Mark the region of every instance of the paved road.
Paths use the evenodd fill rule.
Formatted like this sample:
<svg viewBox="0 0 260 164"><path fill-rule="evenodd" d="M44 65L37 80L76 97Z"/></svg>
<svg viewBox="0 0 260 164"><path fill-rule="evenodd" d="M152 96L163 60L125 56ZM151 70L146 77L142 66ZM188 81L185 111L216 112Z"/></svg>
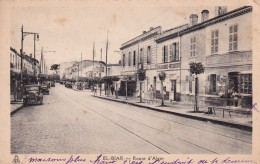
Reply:
<svg viewBox="0 0 260 164"><path fill-rule="evenodd" d="M67 88L57 83L55 88L51 88L50 95L44 96L44 104L40 106L27 106L11 116L11 152L24 154L29 153L90 153L112 153L129 154L134 153L157 154L162 154L166 153L171 154L222 154L227 153L236 154L240 153L245 154L251 153L252 149L252 133L224 126L181 117L132 106L109 101L93 97L91 92L85 91L77 91Z"/></svg>

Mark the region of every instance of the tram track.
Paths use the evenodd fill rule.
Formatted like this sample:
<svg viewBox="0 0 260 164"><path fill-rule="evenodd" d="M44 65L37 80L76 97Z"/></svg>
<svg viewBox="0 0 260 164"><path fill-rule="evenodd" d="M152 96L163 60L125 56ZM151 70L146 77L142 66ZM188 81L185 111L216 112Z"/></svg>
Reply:
<svg viewBox="0 0 260 164"><path fill-rule="evenodd" d="M95 110L91 108L89 108L87 104L90 102L86 102L86 98L88 98L88 96L90 96L89 101L91 101L91 98L96 99L93 97L84 93L86 92L74 92L77 93L81 93L81 95L85 95L83 97L76 93L76 97L73 97L68 94L64 94L74 101L79 104L85 107L90 111L108 120L114 124L125 130L130 133L159 149L165 153L171 153L159 146L153 143L147 139L143 137L129 128L128 128L116 121L102 114L99 114L103 112L98 108L104 107L104 104L95 104ZM165 121L180 125L180 126L184 126L187 128L199 130L199 131L208 133L209 134L213 134L217 136L223 137L236 141L242 142L246 144L252 145L253 144L249 141L248 141L220 133L214 132L197 127L186 124L182 122L174 121L170 118L166 118L163 116L159 116L155 113L151 115L151 112L146 111L143 109L139 110L141 109L132 108L131 111L137 112L137 113L148 116ZM194 146L201 148L210 153L219 154L221 154L217 151L215 151L202 146L199 144L194 143L188 140L177 137L165 131L149 125L145 123L141 122L126 115L125 116L122 109L121 113L114 110L110 110L109 105L113 104L117 104L114 102L112 103L107 103L109 104L105 110L117 116L139 124L163 134L170 136ZM68 90L69 91L68 93L74 90ZM240 132L234 131L238 134ZM120 104L121 107L124 104Z"/></svg>

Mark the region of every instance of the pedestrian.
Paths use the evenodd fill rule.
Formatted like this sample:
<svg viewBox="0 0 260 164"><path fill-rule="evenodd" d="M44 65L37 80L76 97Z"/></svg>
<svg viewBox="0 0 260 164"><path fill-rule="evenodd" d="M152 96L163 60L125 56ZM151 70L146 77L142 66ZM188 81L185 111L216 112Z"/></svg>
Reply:
<svg viewBox="0 0 260 164"><path fill-rule="evenodd" d="M94 96L98 95L97 94L97 85L95 83L94 88Z"/></svg>
<svg viewBox="0 0 260 164"><path fill-rule="evenodd" d="M154 90L152 84L149 89L149 93L148 91L149 95L149 105L151 101L153 105L154 101Z"/></svg>
<svg viewBox="0 0 260 164"><path fill-rule="evenodd" d="M113 96L113 94L115 89L113 85L111 87L111 92Z"/></svg>

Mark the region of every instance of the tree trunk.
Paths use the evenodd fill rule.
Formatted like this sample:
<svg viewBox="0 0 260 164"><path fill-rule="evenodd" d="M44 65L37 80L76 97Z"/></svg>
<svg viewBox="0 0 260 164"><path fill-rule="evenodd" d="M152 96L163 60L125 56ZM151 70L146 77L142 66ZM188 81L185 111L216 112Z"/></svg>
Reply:
<svg viewBox="0 0 260 164"><path fill-rule="evenodd" d="M100 82L100 95L101 97L102 88L102 84Z"/></svg>
<svg viewBox="0 0 260 164"><path fill-rule="evenodd" d="M116 84L116 88L115 92L116 96L116 99L118 99L118 95L117 88L117 81Z"/></svg>
<svg viewBox="0 0 260 164"><path fill-rule="evenodd" d="M199 110L198 105L198 85L197 87L198 83L198 78L196 75L195 82L195 107L194 107L196 112L200 111Z"/></svg>
<svg viewBox="0 0 260 164"><path fill-rule="evenodd" d="M126 82L126 101L127 99L127 80Z"/></svg>
<svg viewBox="0 0 260 164"><path fill-rule="evenodd" d="M140 102L142 102L142 81L140 81Z"/></svg>
<svg viewBox="0 0 260 164"><path fill-rule="evenodd" d="M164 94L163 85L163 81L161 81L161 89L162 101L161 106L164 106Z"/></svg>

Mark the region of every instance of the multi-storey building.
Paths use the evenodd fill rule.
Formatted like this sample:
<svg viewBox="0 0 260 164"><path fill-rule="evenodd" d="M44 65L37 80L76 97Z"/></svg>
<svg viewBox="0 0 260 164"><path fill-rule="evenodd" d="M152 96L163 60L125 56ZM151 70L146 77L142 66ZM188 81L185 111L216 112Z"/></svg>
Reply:
<svg viewBox="0 0 260 164"><path fill-rule="evenodd" d="M122 70L121 75L126 76L130 76L132 80L128 82L131 94L136 95L139 93L138 91L140 83L138 82L137 84L137 80L136 75L138 69L142 68L148 71L146 72L147 76L147 79L142 83L144 91L147 91L149 83L153 80L148 77L150 77L149 75L153 72L148 72L152 69L155 68L155 64L157 59L157 49L155 39L161 32L161 27L159 26L154 28L152 26L149 31L143 31L143 34L136 37L122 44L121 48L120 49L122 52ZM121 90L124 90L123 86L125 86L124 81L121 81Z"/></svg>
<svg viewBox="0 0 260 164"><path fill-rule="evenodd" d="M250 106L252 102L252 14L252 7L245 6L228 12L226 7L216 7L214 18L209 19L209 11L204 9L201 13L201 21L198 20L199 16L195 14L190 14L190 23L172 29L161 32L156 38L152 48L157 49L151 55L151 67L144 67L147 71L147 84L153 84L156 89L157 94L157 98L160 98L160 87L156 84L159 82L157 74L161 71L165 71L167 75L164 85L166 92L165 98L169 100L178 101L190 101L195 92L195 80L194 75L190 74L189 69L189 64L191 61L196 62L201 62L205 68L205 73L198 75L198 93L201 100L210 99L223 100L218 102L222 103L227 103L228 99L238 95L239 99L239 105L246 106ZM122 74L126 74L130 68L135 73L134 68L126 66L127 62L127 55L135 46L129 46L127 50L123 44L121 48L122 52L123 66ZM130 41L126 43L131 43L131 39Z"/></svg>

